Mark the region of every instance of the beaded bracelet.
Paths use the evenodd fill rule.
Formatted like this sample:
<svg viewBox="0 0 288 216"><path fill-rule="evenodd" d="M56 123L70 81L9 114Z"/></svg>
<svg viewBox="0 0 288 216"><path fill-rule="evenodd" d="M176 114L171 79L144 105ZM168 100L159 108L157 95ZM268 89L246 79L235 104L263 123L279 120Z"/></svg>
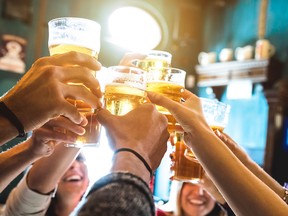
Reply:
<svg viewBox="0 0 288 216"><path fill-rule="evenodd" d="M25 137L26 135L24 129L24 127L20 121L14 113L7 107L3 101L0 101L0 115L1 115L10 121L15 127L18 131L19 134L18 137Z"/></svg>
<svg viewBox="0 0 288 216"><path fill-rule="evenodd" d="M113 159L117 153L122 152L124 151L133 153L138 159L140 159L150 174L150 178L152 178L153 174L153 172L150 166L149 165L141 155L137 152L129 148L121 148L117 149L114 153Z"/></svg>
<svg viewBox="0 0 288 216"><path fill-rule="evenodd" d="M283 199L286 203L287 205L288 203L288 183L284 183L283 190L284 188L284 194Z"/></svg>

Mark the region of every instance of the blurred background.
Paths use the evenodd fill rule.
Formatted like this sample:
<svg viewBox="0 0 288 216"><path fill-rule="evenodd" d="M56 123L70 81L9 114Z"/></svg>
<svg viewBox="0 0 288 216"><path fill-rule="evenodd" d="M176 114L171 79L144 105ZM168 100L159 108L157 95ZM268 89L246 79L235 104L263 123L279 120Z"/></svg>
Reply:
<svg viewBox="0 0 288 216"><path fill-rule="evenodd" d="M4 57L7 51L6 45L8 41L16 41L22 46L18 56L22 61L18 69L0 68L0 96L9 90L23 75L37 58L49 55L47 43L48 37L48 21L54 18L68 16L88 18L98 22L101 26L101 49L99 55L99 60L103 66L117 65L126 52L150 49L166 50L172 54L172 66L180 68L187 72L186 83L185 87L201 97L216 98L231 105L231 111L229 123L225 131L240 145L246 150L253 160L261 166L281 184L288 181L287 167L288 163L288 117L287 106L288 86L287 82L288 70L288 15L286 11L288 4L286 0L130 0L80 0L0 0L0 60ZM257 60L253 58L243 62L236 61L235 56L228 62L220 62L219 55L222 49L227 48L234 50L238 47L250 45L254 47L259 39L267 39L274 46L276 51L269 59ZM92 180L96 180L108 172L111 162L111 155L104 132L103 139L99 147L92 149L86 149L90 175ZM169 197L169 168L170 164L169 155L165 155L160 166L155 175L154 196L160 200L167 201ZM199 65L198 56L200 52L215 52L217 56L215 63L207 65ZM17 183L22 175L13 181L6 190L1 193L0 202L4 203L9 192ZM1 147L0 151L4 151L22 140L17 138Z"/></svg>

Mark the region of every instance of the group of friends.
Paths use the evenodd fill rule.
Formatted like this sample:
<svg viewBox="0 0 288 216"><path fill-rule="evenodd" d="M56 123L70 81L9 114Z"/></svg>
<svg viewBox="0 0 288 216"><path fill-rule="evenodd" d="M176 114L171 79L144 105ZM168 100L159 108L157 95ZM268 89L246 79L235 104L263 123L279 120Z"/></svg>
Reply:
<svg viewBox="0 0 288 216"><path fill-rule="evenodd" d="M23 178L10 194L3 210L3 215L69 215L73 213L80 216L97 215L156 215L156 209L149 185L151 178L151 173L157 169L167 149L167 142L169 138L167 117L157 111L155 104L167 108L183 128L185 143L191 148L203 167L212 184L203 185L205 190L222 200L223 205L228 205L236 215L255 216L288 215L288 191L270 176L260 167L226 134L218 131L214 132L209 126L204 118L199 97L186 89L182 94L183 101L179 104L162 95L151 92L147 93L150 102L142 105L123 116L115 116L104 108L101 102L102 94L97 77L97 73L101 68L101 64L93 57L73 51L67 53L39 58L13 88L0 98L0 145L4 144L17 136L21 136L30 131L32 135L23 142L0 154L0 192L4 189L18 174L27 169ZM66 148L64 144L76 141L77 136L85 133L84 127L87 123L87 119L77 111L77 108L67 101L67 97L84 101L97 111L97 119L106 130L107 135L111 149L115 152L110 173L96 181L87 194L89 182L85 158L81 153L81 148ZM128 65L134 60L146 56L129 53L119 63L123 65ZM83 83L83 85L69 85L69 82ZM69 135L63 133L61 129L72 131ZM96 71L96 80L93 75L92 71Z"/></svg>

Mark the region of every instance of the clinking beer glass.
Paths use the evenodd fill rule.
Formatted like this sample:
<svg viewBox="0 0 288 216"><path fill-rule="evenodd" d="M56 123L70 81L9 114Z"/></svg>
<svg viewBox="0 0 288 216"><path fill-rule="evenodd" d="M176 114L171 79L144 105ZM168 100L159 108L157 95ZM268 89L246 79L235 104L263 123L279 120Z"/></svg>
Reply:
<svg viewBox="0 0 288 216"><path fill-rule="evenodd" d="M170 167L172 175L171 174L171 179L174 180L186 182L190 182L195 184L200 182L204 174L204 170L201 165L197 161L188 159L185 155L185 151L186 151L188 147L186 145L184 141L184 133L182 132L177 132L177 130L173 136L172 147L173 145L173 151L170 155L171 161L171 165Z"/></svg>
<svg viewBox="0 0 288 216"><path fill-rule="evenodd" d="M209 125L213 131L219 130L221 132L224 130L228 123L230 110L231 110L231 106L215 99L200 98L203 112L206 120ZM194 156L193 151L189 148L187 146L187 150L185 151L185 155L188 159L193 160L197 162L198 161L196 157Z"/></svg>
<svg viewBox="0 0 288 216"><path fill-rule="evenodd" d="M172 162L171 167L172 174L171 178L174 180L194 182L192 183L198 183L202 177L204 173L204 171L200 164L190 160L185 157L184 154L187 147L183 139L184 135L183 130L179 123L175 119L168 110L161 106L157 106L157 109L167 117L168 121L168 131L170 132L170 136L172 140L171 143L173 147L173 152L170 154ZM181 102L182 96L181 96L184 90L184 87L186 72L180 69L167 67L169 68L148 68L147 91L157 92L179 103Z"/></svg>
<svg viewBox="0 0 288 216"><path fill-rule="evenodd" d="M146 102L147 93L146 92L146 86L147 72L139 68L126 66L112 66L108 67L105 73L105 77L104 84L105 82L104 98L105 108L115 115L124 115Z"/></svg>
<svg viewBox="0 0 288 216"><path fill-rule="evenodd" d="M183 133L179 132L175 132L177 138L174 142L174 151L170 155L172 162L171 166L172 174L171 178L176 180L181 181L196 183L200 182L204 174L204 170L198 161L193 152L185 143L183 139ZM220 102L215 99L200 98L203 112L206 120L210 126L214 130L218 130L223 131L227 124L230 110L230 105Z"/></svg>
<svg viewBox="0 0 288 216"><path fill-rule="evenodd" d="M172 54L166 51L158 50L150 50L143 53L146 54L146 58L144 59L135 61L135 66L147 71L150 69L148 68L163 68L170 67L171 65L172 58Z"/></svg>
<svg viewBox="0 0 288 216"><path fill-rule="evenodd" d="M75 51L90 55L97 59L100 51L100 34L101 26L97 22L90 20L82 18L72 17L60 17L52 20L48 22L49 35L48 44L50 55L59 54L71 51ZM70 144L66 144L66 146L71 147L81 147L85 145L93 145L97 144L100 136L100 132L101 126L97 120L94 113L94 109L84 102L80 100L75 100L71 98L67 98L67 102L68 101L76 106L80 113L86 116L88 123L85 127L86 133L81 136L79 135L76 142ZM81 83L68 83L74 85L84 85ZM67 131L68 134L72 132ZM95 76L96 72L93 75Z"/></svg>
<svg viewBox="0 0 288 216"><path fill-rule="evenodd" d="M158 68L156 67L152 67L148 69L147 80L147 91L155 92L163 95L175 101L180 103L182 98L181 94L182 94L184 90L186 71L177 68L167 67ZM160 106L156 106L159 112L163 113L167 117L168 121L168 129L170 133L178 130L183 131L182 127L178 123L168 110Z"/></svg>

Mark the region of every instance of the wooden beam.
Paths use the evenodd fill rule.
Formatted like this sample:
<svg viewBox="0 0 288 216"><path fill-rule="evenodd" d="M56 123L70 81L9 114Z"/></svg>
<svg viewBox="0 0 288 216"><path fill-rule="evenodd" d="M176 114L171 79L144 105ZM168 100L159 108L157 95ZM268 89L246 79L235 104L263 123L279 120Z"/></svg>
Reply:
<svg viewBox="0 0 288 216"><path fill-rule="evenodd" d="M46 21L45 17L46 13L47 4L47 0L42 0L40 1L39 10L38 17L39 17L38 21L36 35L37 33L36 39L37 37L37 42L35 42L35 54L34 58L35 60L41 57L42 53L42 44L44 36L44 30L43 25Z"/></svg>
<svg viewBox="0 0 288 216"><path fill-rule="evenodd" d="M267 18L267 14L268 0L261 0L260 7L259 15L258 26L258 38L261 39L265 38L266 32Z"/></svg>

